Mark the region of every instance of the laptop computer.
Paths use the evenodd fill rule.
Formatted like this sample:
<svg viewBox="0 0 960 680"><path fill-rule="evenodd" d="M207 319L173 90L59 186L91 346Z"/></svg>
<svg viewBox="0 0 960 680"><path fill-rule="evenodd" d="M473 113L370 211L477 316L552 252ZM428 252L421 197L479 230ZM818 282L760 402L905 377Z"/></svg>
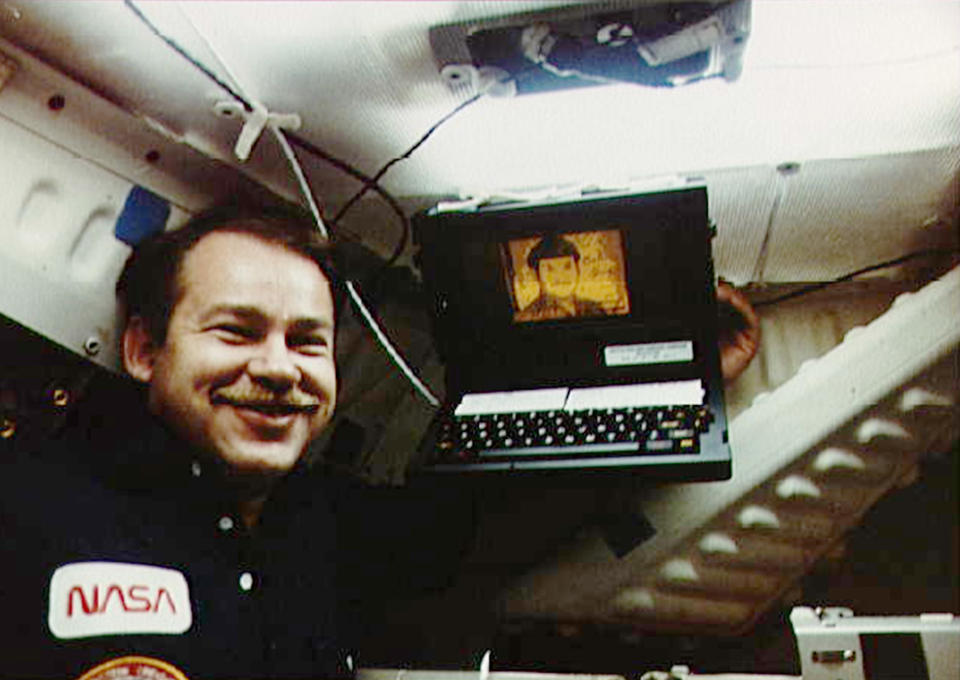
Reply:
<svg viewBox="0 0 960 680"><path fill-rule="evenodd" d="M445 402L422 442L417 459L421 470L448 473L525 472L640 469L651 476L689 481L727 479L732 471L717 341L717 314L706 187L694 184L657 192L580 195L568 200L498 204L481 207L439 205L413 218L420 270L431 302L435 341L445 368Z"/></svg>

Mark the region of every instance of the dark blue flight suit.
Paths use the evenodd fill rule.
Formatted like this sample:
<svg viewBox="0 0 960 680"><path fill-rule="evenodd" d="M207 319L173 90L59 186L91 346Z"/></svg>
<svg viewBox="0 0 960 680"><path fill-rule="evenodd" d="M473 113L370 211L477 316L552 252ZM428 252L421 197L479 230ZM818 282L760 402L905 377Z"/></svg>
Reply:
<svg viewBox="0 0 960 680"><path fill-rule="evenodd" d="M443 515L429 509L436 499L422 496L396 504L395 496L302 464L276 485L254 530L247 530L236 513L225 478L216 461L204 461L141 410L140 397L115 397L115 412L87 414L43 452L19 452L0 461L0 677L72 678L107 660L127 655L143 655L170 663L191 678L284 677L333 678L350 674L353 623L364 616L364 606L414 575L440 574L429 553L403 542L418 535L434 544L437 537L415 517ZM57 568L91 562L150 565L182 573L189 590L190 626L181 633L110 634L58 639L50 627L51 579ZM74 587L58 616L99 621L110 610L132 620L149 616L150 604L162 615L184 605L144 583L135 586L111 583L106 576L94 605L92 586ZM404 573L403 556L415 556Z"/></svg>

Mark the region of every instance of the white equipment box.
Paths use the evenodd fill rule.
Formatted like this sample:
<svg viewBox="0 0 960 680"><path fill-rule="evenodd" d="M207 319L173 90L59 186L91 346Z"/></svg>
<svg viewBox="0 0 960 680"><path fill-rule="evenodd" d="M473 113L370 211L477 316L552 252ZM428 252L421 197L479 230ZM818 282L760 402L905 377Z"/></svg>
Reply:
<svg viewBox="0 0 960 680"><path fill-rule="evenodd" d="M917 616L854 616L851 610L843 608L814 609L807 607L794 607L790 616L798 646L803 680L956 680L960 675L960 618L950 614L921 614Z"/></svg>

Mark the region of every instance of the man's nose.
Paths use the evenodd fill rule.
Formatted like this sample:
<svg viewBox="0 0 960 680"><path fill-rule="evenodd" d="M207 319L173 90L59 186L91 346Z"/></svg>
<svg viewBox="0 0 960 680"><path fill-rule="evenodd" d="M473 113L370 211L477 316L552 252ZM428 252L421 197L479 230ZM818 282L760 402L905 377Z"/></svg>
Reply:
<svg viewBox="0 0 960 680"><path fill-rule="evenodd" d="M274 391L285 391L293 387L300 380L300 370L292 357L284 337L267 336L259 345L256 353L248 363L248 372L254 380Z"/></svg>

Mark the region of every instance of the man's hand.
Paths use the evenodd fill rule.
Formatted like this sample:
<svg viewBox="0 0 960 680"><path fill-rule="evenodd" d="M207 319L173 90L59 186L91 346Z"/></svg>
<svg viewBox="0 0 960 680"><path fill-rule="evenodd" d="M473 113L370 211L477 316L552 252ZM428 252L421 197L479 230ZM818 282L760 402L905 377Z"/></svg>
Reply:
<svg viewBox="0 0 960 680"><path fill-rule="evenodd" d="M721 280L717 287L717 297L720 316L719 327L719 344L722 373L725 381L730 382L740 375L747 367L759 349L761 333L758 316L745 296L728 283Z"/></svg>

